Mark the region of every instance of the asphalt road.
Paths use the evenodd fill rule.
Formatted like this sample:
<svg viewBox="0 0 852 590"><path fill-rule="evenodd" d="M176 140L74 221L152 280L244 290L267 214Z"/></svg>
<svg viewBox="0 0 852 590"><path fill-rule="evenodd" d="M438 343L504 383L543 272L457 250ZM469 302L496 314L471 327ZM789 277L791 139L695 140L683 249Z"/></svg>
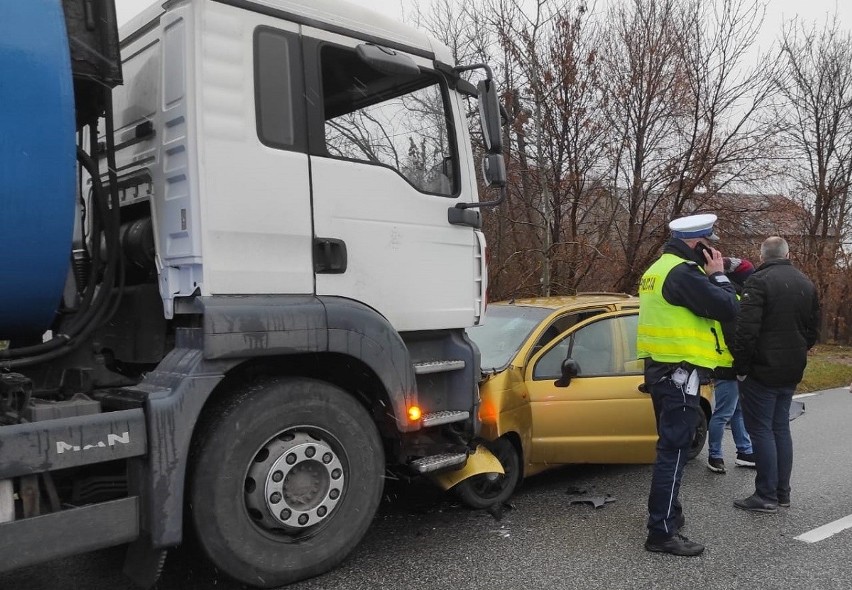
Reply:
<svg viewBox="0 0 852 590"><path fill-rule="evenodd" d="M345 563L326 575L290 586L288 590L377 589L473 589L518 588L555 589L685 589L836 590L852 588L852 527L810 544L795 537L852 514L852 429L852 393L836 388L805 398L806 412L792 422L795 453L792 506L773 515L744 513L732 507L732 500L752 493L754 471L729 467L727 475L717 475L705 468L706 451L687 466L682 494L687 522L684 534L708 546L702 557L688 558L649 553L643 550L645 507L651 471L649 466L568 466L528 479L499 519L488 512L467 510L439 491L388 481L386 499L364 541ZM120 573L123 552L119 547L0 575L1 590L123 590L131 587ZM199 556L187 548L170 552L158 590L235 590L242 587L211 571ZM587 503L571 503L578 493L615 499L596 509ZM735 450L729 433L725 438L725 456L732 465Z"/></svg>

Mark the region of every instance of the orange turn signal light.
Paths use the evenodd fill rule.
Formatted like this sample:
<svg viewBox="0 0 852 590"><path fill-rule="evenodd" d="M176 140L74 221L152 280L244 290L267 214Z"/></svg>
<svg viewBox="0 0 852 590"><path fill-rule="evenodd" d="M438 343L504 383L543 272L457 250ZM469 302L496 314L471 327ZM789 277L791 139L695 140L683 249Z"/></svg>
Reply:
<svg viewBox="0 0 852 590"><path fill-rule="evenodd" d="M417 406L410 406L408 409L408 417L410 421L415 422L420 420L422 415L421 409Z"/></svg>

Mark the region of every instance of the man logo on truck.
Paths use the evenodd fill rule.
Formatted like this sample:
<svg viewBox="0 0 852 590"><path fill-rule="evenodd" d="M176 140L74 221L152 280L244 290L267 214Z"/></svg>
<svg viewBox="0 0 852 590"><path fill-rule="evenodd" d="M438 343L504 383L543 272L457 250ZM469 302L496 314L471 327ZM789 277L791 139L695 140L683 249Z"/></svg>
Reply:
<svg viewBox="0 0 852 590"><path fill-rule="evenodd" d="M126 431L120 435L108 433L106 442L100 441L94 444L81 445L72 445L62 441L56 441L56 450L57 454L61 454L67 451L79 452L95 448L103 448L115 446L117 444L130 444L130 439L129 432Z"/></svg>

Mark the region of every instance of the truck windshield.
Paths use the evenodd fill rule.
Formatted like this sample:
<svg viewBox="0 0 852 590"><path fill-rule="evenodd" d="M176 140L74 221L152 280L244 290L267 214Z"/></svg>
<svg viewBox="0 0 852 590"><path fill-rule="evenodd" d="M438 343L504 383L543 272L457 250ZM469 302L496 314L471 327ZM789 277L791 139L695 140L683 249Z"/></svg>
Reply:
<svg viewBox="0 0 852 590"><path fill-rule="evenodd" d="M359 59L354 51L327 45L321 52L326 150L330 156L362 161L390 167L420 191L447 196L456 194L456 160L451 119L448 114L445 94L440 79L435 74L424 72L417 75L396 74L390 75L376 71Z"/></svg>
<svg viewBox="0 0 852 590"><path fill-rule="evenodd" d="M551 309L539 307L508 305L490 305L487 309L483 323L475 327L467 328L467 333L480 349L481 357L480 367L484 371L489 371L506 367L536 326L552 313Z"/></svg>

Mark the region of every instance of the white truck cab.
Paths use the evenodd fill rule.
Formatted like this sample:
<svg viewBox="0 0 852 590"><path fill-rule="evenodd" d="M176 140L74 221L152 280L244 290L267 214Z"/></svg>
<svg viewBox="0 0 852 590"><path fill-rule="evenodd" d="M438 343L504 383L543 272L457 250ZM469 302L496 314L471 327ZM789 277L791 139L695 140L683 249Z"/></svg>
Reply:
<svg viewBox="0 0 852 590"><path fill-rule="evenodd" d="M343 296L366 304L385 317L399 332L470 326L481 315L486 283L481 233L473 227L448 223L448 208L479 201L463 97L445 74L453 62L448 48L415 29L337 0L313 1L269 0L256 2L200 1L172 3L167 11L156 5L122 28L125 84L115 91L116 130L119 141L147 123L162 132L118 151L119 182L143 170L150 171L151 199L161 293L168 318L174 313L174 299L194 296L293 293ZM369 61L374 53L389 60L388 72L376 69Z"/></svg>

